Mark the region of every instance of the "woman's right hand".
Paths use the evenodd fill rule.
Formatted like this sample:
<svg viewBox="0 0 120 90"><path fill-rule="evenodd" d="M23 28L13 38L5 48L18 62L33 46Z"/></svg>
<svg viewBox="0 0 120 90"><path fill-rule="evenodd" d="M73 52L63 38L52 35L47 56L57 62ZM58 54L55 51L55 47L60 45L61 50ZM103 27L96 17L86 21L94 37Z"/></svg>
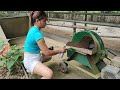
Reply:
<svg viewBox="0 0 120 90"><path fill-rule="evenodd" d="M64 48L60 48L60 50L61 52L59 53L65 53L67 49L65 48L67 47L62 47Z"/></svg>

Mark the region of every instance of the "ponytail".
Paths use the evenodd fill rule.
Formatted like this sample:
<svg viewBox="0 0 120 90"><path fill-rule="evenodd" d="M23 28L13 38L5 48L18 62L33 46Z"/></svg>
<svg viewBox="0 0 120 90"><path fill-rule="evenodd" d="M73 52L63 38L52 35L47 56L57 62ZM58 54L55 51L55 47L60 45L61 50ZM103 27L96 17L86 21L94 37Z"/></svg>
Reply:
<svg viewBox="0 0 120 90"><path fill-rule="evenodd" d="M30 14L31 20L31 26L35 25L34 24L33 16L35 12L36 11L32 11Z"/></svg>
<svg viewBox="0 0 120 90"><path fill-rule="evenodd" d="M32 11L30 15L31 17L31 25L33 26L36 20L37 19L42 20L40 19L47 18L47 14L43 11Z"/></svg>

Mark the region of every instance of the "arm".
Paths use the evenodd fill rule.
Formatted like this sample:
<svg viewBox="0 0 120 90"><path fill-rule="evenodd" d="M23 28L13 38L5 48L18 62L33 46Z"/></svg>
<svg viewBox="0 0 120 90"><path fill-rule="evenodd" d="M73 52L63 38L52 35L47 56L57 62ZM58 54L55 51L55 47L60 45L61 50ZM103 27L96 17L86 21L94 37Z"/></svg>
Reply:
<svg viewBox="0 0 120 90"><path fill-rule="evenodd" d="M61 48L57 50L49 50L46 44L44 39L40 39L37 43L43 54L47 55L45 56L50 56L55 55L59 53L63 53L67 50L65 48Z"/></svg>

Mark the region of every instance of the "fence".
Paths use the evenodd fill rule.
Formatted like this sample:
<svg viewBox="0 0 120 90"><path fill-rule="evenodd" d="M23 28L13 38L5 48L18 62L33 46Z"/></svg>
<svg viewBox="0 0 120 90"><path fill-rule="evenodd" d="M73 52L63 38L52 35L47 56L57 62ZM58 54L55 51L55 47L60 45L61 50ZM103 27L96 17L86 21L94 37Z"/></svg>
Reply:
<svg viewBox="0 0 120 90"><path fill-rule="evenodd" d="M87 27L87 24L95 25L106 26L112 27L116 27L120 28L120 24L115 23L114 25L114 23L110 23L100 22L90 21L88 20L88 16L91 17L88 15L91 15L92 20L94 15L97 16L95 15L100 16L105 16L103 17L108 16L113 16L117 18L118 16L120 19L119 15L120 17L120 14L106 13L87 13L87 11L84 13L77 13L73 11L74 12L47 12L48 16L48 25L58 26L62 27L66 27L73 28L73 34L77 33L76 32L76 29L86 29L84 30L89 29L97 30L97 27ZM67 22L71 22L74 24L72 26L60 25L54 24L50 24L49 21L62 21ZM75 20L75 15L83 15L84 19L82 20ZM64 19L64 17L60 17L60 15L71 15L71 20ZM78 26L75 24L80 23L81 23L85 25L86 26ZM55 18L50 18L56 15L53 14L55 14L60 18L53 17Z"/></svg>

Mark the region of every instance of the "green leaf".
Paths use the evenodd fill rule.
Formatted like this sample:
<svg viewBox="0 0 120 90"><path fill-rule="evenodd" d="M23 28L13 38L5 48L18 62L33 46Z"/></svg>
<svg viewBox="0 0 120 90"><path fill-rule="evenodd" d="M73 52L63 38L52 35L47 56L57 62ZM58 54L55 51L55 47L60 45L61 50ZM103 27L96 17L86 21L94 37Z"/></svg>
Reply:
<svg viewBox="0 0 120 90"><path fill-rule="evenodd" d="M10 53L8 53L4 56L8 58L12 56L14 54Z"/></svg>
<svg viewBox="0 0 120 90"><path fill-rule="evenodd" d="M6 61L7 57L6 59L6 56L3 56L1 59Z"/></svg>
<svg viewBox="0 0 120 90"><path fill-rule="evenodd" d="M7 64L7 68L10 72L12 66L15 64L15 61L11 60L12 61L8 61Z"/></svg>
<svg viewBox="0 0 120 90"><path fill-rule="evenodd" d="M24 57L20 56L17 61L21 63L23 63L23 58Z"/></svg>
<svg viewBox="0 0 120 90"><path fill-rule="evenodd" d="M17 51L15 50L10 50L9 53L15 53Z"/></svg>
<svg viewBox="0 0 120 90"><path fill-rule="evenodd" d="M23 61L23 54L24 56L23 52L23 48L20 48L15 45L13 46L11 46L11 51L10 49L9 53L7 53L4 57L4 58L6 62L6 64L5 64L10 73L12 73L13 70L14 72L16 67L17 63L16 65L17 62L22 63ZM1 65L3 65L2 62ZM2 59L3 61L3 58Z"/></svg>
<svg viewBox="0 0 120 90"><path fill-rule="evenodd" d="M16 55L12 57L14 60L15 61L17 61L20 55Z"/></svg>
<svg viewBox="0 0 120 90"><path fill-rule="evenodd" d="M19 49L19 52L22 53L23 51L23 49Z"/></svg>
<svg viewBox="0 0 120 90"><path fill-rule="evenodd" d="M1 61L0 62L0 66L5 66L3 65L7 62L4 60L3 60Z"/></svg>
<svg viewBox="0 0 120 90"><path fill-rule="evenodd" d="M1 38L0 40L0 50L2 50L4 45L4 42Z"/></svg>

